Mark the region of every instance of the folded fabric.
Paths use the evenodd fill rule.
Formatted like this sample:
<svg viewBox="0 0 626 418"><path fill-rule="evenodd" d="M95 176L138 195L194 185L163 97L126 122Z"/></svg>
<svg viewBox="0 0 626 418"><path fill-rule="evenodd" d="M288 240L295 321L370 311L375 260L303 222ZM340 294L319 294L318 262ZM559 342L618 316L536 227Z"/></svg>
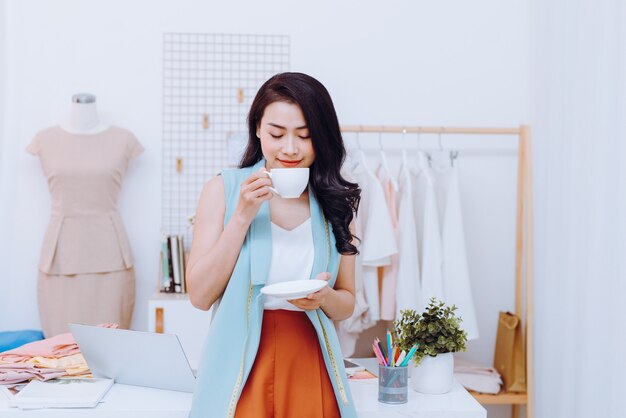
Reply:
<svg viewBox="0 0 626 418"><path fill-rule="evenodd" d="M59 358L38 357L34 357L28 360L26 364L33 364L43 368L60 369L64 369L67 375L75 376L86 373L90 373L87 363L81 353Z"/></svg>
<svg viewBox="0 0 626 418"><path fill-rule="evenodd" d="M78 353L80 352L76 343L71 333L64 333L42 340L29 343L15 349L4 352L0 354L0 362L9 363L23 363L34 357L46 357L57 358Z"/></svg>
<svg viewBox="0 0 626 418"><path fill-rule="evenodd" d="M467 389L472 390L476 392L490 394L496 394L500 392L502 382L500 378L495 378L491 376L478 375L469 373L456 373L455 371L454 375L457 381Z"/></svg>
<svg viewBox="0 0 626 418"><path fill-rule="evenodd" d="M492 394L496 394L500 392L502 381L501 377L495 368L492 367L476 365L468 362L457 359L455 359L454 375L457 380L461 384L467 389L482 393Z"/></svg>
<svg viewBox="0 0 626 418"><path fill-rule="evenodd" d="M60 377L66 374L65 369L60 369L42 368L34 364L0 364L0 384L7 385L28 381L34 379L45 381Z"/></svg>
<svg viewBox="0 0 626 418"><path fill-rule="evenodd" d="M64 333L42 340L32 342L11 350L0 353L0 363L23 363L35 357L59 358L79 353L81 353L71 333ZM111 324L107 323L98 326L109 328L117 328L118 324Z"/></svg>

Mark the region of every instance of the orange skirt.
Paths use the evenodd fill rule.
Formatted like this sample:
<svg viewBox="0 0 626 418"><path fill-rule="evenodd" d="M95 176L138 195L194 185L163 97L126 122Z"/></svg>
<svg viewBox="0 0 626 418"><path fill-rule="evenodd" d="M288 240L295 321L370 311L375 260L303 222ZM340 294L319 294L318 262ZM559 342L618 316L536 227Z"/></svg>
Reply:
<svg viewBox="0 0 626 418"><path fill-rule="evenodd" d="M286 418L290 417L309 418L324 418L341 417L332 385L327 372L315 329L304 312L281 310L265 310L263 317L262 330L258 352L252 369L238 402L235 415L237 418L266 417Z"/></svg>

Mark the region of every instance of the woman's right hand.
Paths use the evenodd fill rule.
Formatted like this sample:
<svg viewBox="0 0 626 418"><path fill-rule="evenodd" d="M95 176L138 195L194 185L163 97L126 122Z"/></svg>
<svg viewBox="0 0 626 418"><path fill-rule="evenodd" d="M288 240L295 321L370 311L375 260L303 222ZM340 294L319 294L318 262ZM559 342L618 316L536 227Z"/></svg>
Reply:
<svg viewBox="0 0 626 418"><path fill-rule="evenodd" d="M236 214L247 223L251 223L263 202L271 199L274 195L270 188L272 182L267 176L265 167L264 166L250 176L241 184L239 201L236 210Z"/></svg>

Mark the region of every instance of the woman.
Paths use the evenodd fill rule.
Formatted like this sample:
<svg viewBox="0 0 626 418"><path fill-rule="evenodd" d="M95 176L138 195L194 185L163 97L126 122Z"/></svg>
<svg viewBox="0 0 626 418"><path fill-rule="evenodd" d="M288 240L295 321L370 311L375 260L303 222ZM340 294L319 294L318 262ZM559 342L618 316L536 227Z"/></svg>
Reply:
<svg viewBox="0 0 626 418"><path fill-rule="evenodd" d="M199 309L208 310L215 302L220 301L210 328L198 374L198 382L190 417L357 417L344 372L342 356L332 321L348 318L354 309L354 257L357 252L349 226L358 207L361 192L357 185L346 181L339 175L345 152L335 111L330 96L322 84L308 75L297 73L283 73L272 77L261 87L252 104L248 117L249 141L239 169L227 170L207 183L202 192L197 209L193 242L187 268L187 283L192 304ZM283 199L273 193L266 169L310 167L309 185L299 198ZM303 298L287 301L269 298L259 292L268 283L309 278L328 280L329 285Z"/></svg>

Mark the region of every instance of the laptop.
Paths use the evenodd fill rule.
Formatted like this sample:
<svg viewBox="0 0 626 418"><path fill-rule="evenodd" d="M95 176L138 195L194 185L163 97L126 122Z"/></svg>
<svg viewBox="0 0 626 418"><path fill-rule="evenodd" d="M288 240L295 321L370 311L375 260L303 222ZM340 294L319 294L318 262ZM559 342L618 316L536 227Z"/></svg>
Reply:
<svg viewBox="0 0 626 418"><path fill-rule="evenodd" d="M94 377L114 379L115 383L125 384L185 392L193 392L195 385L195 376L177 336L173 334L167 334L107 328L102 327L70 323L68 325Z"/></svg>

